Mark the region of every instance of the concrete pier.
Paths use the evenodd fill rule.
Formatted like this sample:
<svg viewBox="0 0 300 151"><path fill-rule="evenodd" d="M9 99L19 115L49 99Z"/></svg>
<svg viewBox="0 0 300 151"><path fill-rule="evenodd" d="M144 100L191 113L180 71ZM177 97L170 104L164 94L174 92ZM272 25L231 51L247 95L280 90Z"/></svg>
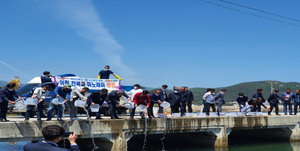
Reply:
<svg viewBox="0 0 300 151"><path fill-rule="evenodd" d="M89 120L67 121L44 121L40 122L36 121L24 122L25 121L11 122L6 122L0 123L0 141L30 141L37 140L42 138L41 129L47 125L59 125L63 127L68 131L75 131L79 138L101 138L107 145L105 150L120 151L127 150L129 140L136 135L144 135L146 130L147 135L156 134L181 134L185 133L194 134L207 134L206 140L210 139L215 147L224 147L228 146L228 139L230 134L235 131L242 130L264 130L273 129L279 133L277 134L281 136L284 134L288 137L290 141L300 141L300 133L299 128L300 116L249 116L245 117L188 117L168 118L164 119L160 118L148 119L145 120L141 119L133 119L135 120L125 119L112 120L110 119L95 120L87 121ZM193 140L204 139L199 136L193 136Z"/></svg>

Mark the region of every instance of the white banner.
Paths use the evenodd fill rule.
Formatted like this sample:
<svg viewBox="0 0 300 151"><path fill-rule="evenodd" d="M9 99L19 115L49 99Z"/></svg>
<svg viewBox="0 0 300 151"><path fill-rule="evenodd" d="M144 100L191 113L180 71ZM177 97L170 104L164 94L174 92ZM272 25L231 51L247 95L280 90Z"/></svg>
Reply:
<svg viewBox="0 0 300 151"><path fill-rule="evenodd" d="M73 86L74 87L87 87L92 90L100 90L103 88L105 88L109 90L120 90L121 87L120 82L118 79L103 79L85 78L67 77L63 77L55 76L55 81L58 82L58 86L63 86L67 84L69 84Z"/></svg>

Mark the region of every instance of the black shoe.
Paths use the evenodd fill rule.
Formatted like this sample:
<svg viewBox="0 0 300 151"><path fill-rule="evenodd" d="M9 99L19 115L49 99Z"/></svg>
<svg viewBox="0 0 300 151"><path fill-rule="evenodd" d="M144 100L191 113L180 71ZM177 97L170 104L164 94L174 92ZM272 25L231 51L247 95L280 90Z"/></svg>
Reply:
<svg viewBox="0 0 300 151"><path fill-rule="evenodd" d="M5 122L9 122L11 120L4 119Z"/></svg>
<svg viewBox="0 0 300 151"><path fill-rule="evenodd" d="M0 122L6 122L5 119L0 119Z"/></svg>
<svg viewBox="0 0 300 151"><path fill-rule="evenodd" d="M141 119L145 119L145 117L143 116L141 116Z"/></svg>
<svg viewBox="0 0 300 151"><path fill-rule="evenodd" d="M38 118L37 121L42 121L41 118Z"/></svg>
<svg viewBox="0 0 300 151"><path fill-rule="evenodd" d="M116 117L114 118L110 118L113 119L121 119L123 118Z"/></svg>
<svg viewBox="0 0 300 151"><path fill-rule="evenodd" d="M57 119L57 121L64 121L64 120L60 118L61 119Z"/></svg>
<svg viewBox="0 0 300 151"><path fill-rule="evenodd" d="M51 121L51 119L46 119L46 121Z"/></svg>
<svg viewBox="0 0 300 151"><path fill-rule="evenodd" d="M292 115L294 114L290 114L288 115Z"/></svg>
<svg viewBox="0 0 300 151"><path fill-rule="evenodd" d="M97 117L94 119L103 119L101 117Z"/></svg>
<svg viewBox="0 0 300 151"><path fill-rule="evenodd" d="M25 118L24 122L25 121L29 121L29 118Z"/></svg>

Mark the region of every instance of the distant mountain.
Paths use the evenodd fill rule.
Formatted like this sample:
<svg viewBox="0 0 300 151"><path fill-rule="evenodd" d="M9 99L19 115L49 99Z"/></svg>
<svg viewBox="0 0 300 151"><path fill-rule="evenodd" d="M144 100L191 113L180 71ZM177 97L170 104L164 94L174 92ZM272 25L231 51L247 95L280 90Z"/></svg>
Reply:
<svg viewBox="0 0 300 151"><path fill-rule="evenodd" d="M0 87L3 87L7 85L8 83L8 81L4 81L0 80Z"/></svg>
<svg viewBox="0 0 300 151"><path fill-rule="evenodd" d="M225 95L225 101L228 102L235 101L238 96L239 91L240 92L243 92L244 94L250 98L251 98L252 94L259 88L260 88L264 89L262 93L265 99L267 99L271 92L271 82L273 86L273 88L281 90L280 91L279 95L280 94L285 91L286 88L289 88L293 91L291 92L295 92L295 90L300 89L300 83L294 82L290 82L286 83L278 81L258 81L256 82L248 82L242 83L227 87L215 88L216 90L215 94L216 93L220 91L223 88L227 89L227 93ZM207 88L191 88L190 91L192 91L194 95L195 99L195 104L202 104L202 97L204 93L205 93Z"/></svg>

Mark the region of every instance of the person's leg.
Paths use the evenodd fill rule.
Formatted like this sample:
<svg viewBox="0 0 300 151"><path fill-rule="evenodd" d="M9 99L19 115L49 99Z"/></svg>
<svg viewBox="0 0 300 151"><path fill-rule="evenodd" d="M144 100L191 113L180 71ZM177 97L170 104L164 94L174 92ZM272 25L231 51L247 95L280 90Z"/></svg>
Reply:
<svg viewBox="0 0 300 151"><path fill-rule="evenodd" d="M4 112L5 108L4 110L5 104L4 106L4 101L0 103L0 121L3 121L5 117L4 114Z"/></svg>
<svg viewBox="0 0 300 151"><path fill-rule="evenodd" d="M210 104L208 103L205 104L206 110L206 115L209 115L210 109Z"/></svg>
<svg viewBox="0 0 300 151"><path fill-rule="evenodd" d="M47 113L47 120L51 120L52 116L52 114L54 110L55 105L52 103L50 103L49 106Z"/></svg>
<svg viewBox="0 0 300 151"><path fill-rule="evenodd" d="M211 105L213 112L216 112L216 108L215 104L211 104Z"/></svg>
<svg viewBox="0 0 300 151"><path fill-rule="evenodd" d="M42 115L44 106L44 101L43 101L37 104L37 113L36 111L37 116L37 120L41 120Z"/></svg>
<svg viewBox="0 0 300 151"><path fill-rule="evenodd" d="M290 115L293 115L292 106L292 102L291 104L289 100L288 104L289 112Z"/></svg>
<svg viewBox="0 0 300 151"><path fill-rule="evenodd" d="M193 112L192 107L192 102L188 102L188 106L187 104L188 108L188 112L191 113Z"/></svg>
<svg viewBox="0 0 300 151"><path fill-rule="evenodd" d="M154 103L152 102L150 102L150 104L148 108L147 109L149 118L150 117L154 117L153 110Z"/></svg>
<svg viewBox="0 0 300 151"><path fill-rule="evenodd" d="M257 112L261 112L261 106L263 105L257 105Z"/></svg>
<svg viewBox="0 0 300 151"><path fill-rule="evenodd" d="M287 114L287 101L284 100L283 103L283 111L286 116Z"/></svg>
<svg viewBox="0 0 300 151"><path fill-rule="evenodd" d="M181 106L180 104L180 108L181 116L183 116L185 114L186 110L186 104L184 103L183 102Z"/></svg>
<svg viewBox="0 0 300 151"><path fill-rule="evenodd" d="M74 101L67 101L66 104L68 108L70 119L74 118L74 116L72 110L72 102Z"/></svg>
<svg viewBox="0 0 300 151"><path fill-rule="evenodd" d="M30 116L30 113L31 115L33 108L36 106L32 105L27 105L27 110L25 114L25 120L29 120Z"/></svg>
<svg viewBox="0 0 300 151"><path fill-rule="evenodd" d="M180 105L180 104L181 103L177 102L175 104L175 110L174 108L175 112L175 113L179 113Z"/></svg>
<svg viewBox="0 0 300 151"><path fill-rule="evenodd" d="M130 118L134 118L135 112L136 107L135 109L135 107L131 109L130 114Z"/></svg>
<svg viewBox="0 0 300 151"><path fill-rule="evenodd" d="M159 105L158 103L159 107L158 113L163 113L163 110L164 108L160 106L160 103Z"/></svg>
<svg viewBox="0 0 300 151"><path fill-rule="evenodd" d="M58 115L57 119L60 120L62 120L63 110L63 105L57 105L58 109Z"/></svg>
<svg viewBox="0 0 300 151"><path fill-rule="evenodd" d="M274 104L270 104L270 110L268 111L268 115L271 115L271 111L272 113L273 108L275 105ZM275 111L276 113L276 109L275 107Z"/></svg>

